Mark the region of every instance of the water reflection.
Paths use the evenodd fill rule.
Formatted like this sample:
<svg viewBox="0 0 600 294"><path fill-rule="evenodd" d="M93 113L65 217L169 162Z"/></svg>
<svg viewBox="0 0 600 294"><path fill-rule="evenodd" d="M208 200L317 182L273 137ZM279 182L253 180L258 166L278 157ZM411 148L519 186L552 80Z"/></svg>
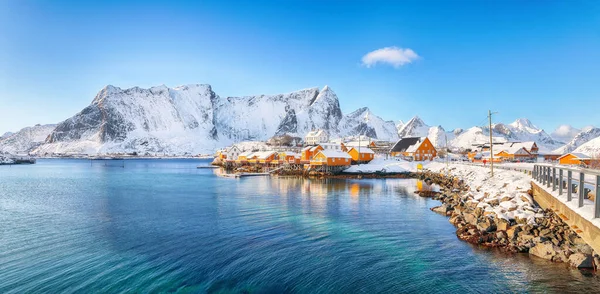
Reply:
<svg viewBox="0 0 600 294"><path fill-rule="evenodd" d="M600 285L598 279L547 261L472 247L456 238L455 229L446 218L428 210L439 202L413 194L424 185L414 180L388 179L341 180L334 179L272 178L268 177L235 179L217 177L214 170L195 168L197 161L149 161L130 164L121 169L90 166L89 162L51 161L40 160L37 165L27 168L0 169L0 219L3 225L0 231L0 293L60 292L297 292L335 292L438 293L574 292L595 293Z"/></svg>

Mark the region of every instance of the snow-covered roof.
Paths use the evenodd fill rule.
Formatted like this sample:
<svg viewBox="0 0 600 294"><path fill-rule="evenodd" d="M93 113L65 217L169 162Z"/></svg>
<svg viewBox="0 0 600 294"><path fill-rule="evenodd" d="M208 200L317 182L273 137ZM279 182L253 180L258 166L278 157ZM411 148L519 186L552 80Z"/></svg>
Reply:
<svg viewBox="0 0 600 294"><path fill-rule="evenodd" d="M580 153L579 152L575 153L570 153L574 155L579 159L591 159L591 156L588 155L584 153Z"/></svg>
<svg viewBox="0 0 600 294"><path fill-rule="evenodd" d="M303 148L302 151L307 151L314 147L315 146L307 146Z"/></svg>
<svg viewBox="0 0 600 294"><path fill-rule="evenodd" d="M502 146L494 147L494 152L496 155L503 151L504 151L508 154L529 154L529 153L525 148L520 145L512 146L507 146L506 145ZM495 149L498 148L497 150Z"/></svg>
<svg viewBox="0 0 600 294"><path fill-rule="evenodd" d="M238 155L240 157L250 157L250 155L251 155L255 152L247 151L245 152L243 152Z"/></svg>
<svg viewBox="0 0 600 294"><path fill-rule="evenodd" d="M257 159L262 160L266 159L271 156L278 153L275 151L265 151L261 152L258 152L255 154L257 158Z"/></svg>
<svg viewBox="0 0 600 294"><path fill-rule="evenodd" d="M299 154L294 152L281 152L281 154L285 154L285 156L299 156Z"/></svg>
<svg viewBox="0 0 600 294"><path fill-rule="evenodd" d="M405 137L396 142L390 151L393 152L415 152L423 141L424 141L426 137Z"/></svg>
<svg viewBox="0 0 600 294"><path fill-rule="evenodd" d="M319 129L321 130L310 131L306 136L307 137L318 137L323 135L327 135L327 133L323 130Z"/></svg>
<svg viewBox="0 0 600 294"><path fill-rule="evenodd" d="M360 140L362 141L351 141L343 144L348 147L358 147L360 144L361 148L363 146L367 146L373 141L366 141Z"/></svg>
<svg viewBox="0 0 600 294"><path fill-rule="evenodd" d="M374 154L375 152L371 149L367 147L361 146L360 149L358 147L354 147L350 148L350 150L354 149L358 151L360 150L360 153L369 154Z"/></svg>
<svg viewBox="0 0 600 294"><path fill-rule="evenodd" d="M330 158L346 158L351 159L351 157L348 153L337 150L325 149L326 150L322 150L318 153L322 153L325 157Z"/></svg>

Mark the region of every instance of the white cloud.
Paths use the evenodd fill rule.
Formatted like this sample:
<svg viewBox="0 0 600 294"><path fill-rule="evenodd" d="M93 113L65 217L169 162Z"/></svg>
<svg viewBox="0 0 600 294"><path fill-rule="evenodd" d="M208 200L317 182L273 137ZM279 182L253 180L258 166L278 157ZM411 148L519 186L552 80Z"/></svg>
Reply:
<svg viewBox="0 0 600 294"><path fill-rule="evenodd" d="M406 48L406 49L397 47L387 47L375 50L368 53L362 57L362 64L367 67L375 66L378 63L386 63L391 65L396 68L412 62L418 59L419 57L412 49Z"/></svg>

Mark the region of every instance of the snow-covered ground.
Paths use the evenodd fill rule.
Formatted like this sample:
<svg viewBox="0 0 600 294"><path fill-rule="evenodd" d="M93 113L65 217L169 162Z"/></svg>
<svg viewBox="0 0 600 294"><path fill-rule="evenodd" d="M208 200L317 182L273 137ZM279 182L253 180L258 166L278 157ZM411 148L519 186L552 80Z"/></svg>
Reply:
<svg viewBox="0 0 600 294"><path fill-rule="evenodd" d="M418 162L410 162L402 160L388 159L380 158L376 158L367 164L353 165L349 168L343 171L346 173L373 173L378 172L395 173L399 173L415 171L417 166Z"/></svg>
<svg viewBox="0 0 600 294"><path fill-rule="evenodd" d="M521 218L525 217L530 221L535 217L537 209L532 204L526 192L531 186L532 177L520 171L495 169L493 178L490 178L490 170L489 165L485 167L477 165L458 163L451 164L447 170L445 163L434 162L425 164L426 169L436 172L446 172L465 181L469 185L473 200L479 202L478 206L483 207L489 211L493 211L501 218L509 219L517 217ZM572 194L572 200L567 202L567 193L558 194L558 190L553 192L551 187L549 188L543 185L538 185L562 202L578 214L600 228L600 219L594 218L594 202L585 198L583 207L579 208L576 193ZM534 163L507 163L498 166L517 168L521 170L533 170ZM595 181L595 176L587 173L584 180L589 183ZM575 184L579 177L579 173L573 172L573 180ZM493 207L488 204L494 202L498 199L498 207Z"/></svg>
<svg viewBox="0 0 600 294"><path fill-rule="evenodd" d="M445 173L463 180L469 187L469 192L467 196L468 201L477 207L481 207L484 211L493 212L497 217L509 220L523 219L530 223L535 223L535 217L543 217L543 214L538 213L540 208L533 204L533 199L526 193L531 187L531 177L525 173L509 170L495 170L494 177L490 177L490 168L471 165L459 164L451 164L447 167L446 163L434 162L424 164L426 169L435 172Z"/></svg>

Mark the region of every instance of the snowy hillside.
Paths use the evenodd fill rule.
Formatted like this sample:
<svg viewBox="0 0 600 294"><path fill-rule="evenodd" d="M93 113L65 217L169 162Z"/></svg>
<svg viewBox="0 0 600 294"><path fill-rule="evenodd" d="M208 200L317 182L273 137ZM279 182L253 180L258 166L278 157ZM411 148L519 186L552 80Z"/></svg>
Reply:
<svg viewBox="0 0 600 294"><path fill-rule="evenodd" d="M454 133L450 132L446 132L442 126L434 126L436 127L431 127L429 128L427 136L435 147L444 147L446 146L451 147L450 144L451 142L454 138Z"/></svg>
<svg viewBox="0 0 600 294"><path fill-rule="evenodd" d="M393 121L386 121L375 115L366 107L364 107L353 112L345 116L342 120L339 125L341 132L340 136L348 136L360 134L372 138L376 138L380 140L393 141L399 140L396 128Z"/></svg>
<svg viewBox="0 0 600 294"><path fill-rule="evenodd" d="M435 147L442 147L446 146L446 138L447 138L449 148L451 140L455 137L454 132L446 132L442 126L434 126L432 127L428 125L418 116L415 116L405 123L401 121L397 126L398 128L398 133L399 137L422 137L427 136Z"/></svg>
<svg viewBox="0 0 600 294"><path fill-rule="evenodd" d="M600 137L597 137L583 144L573 151L575 152L579 152L584 153L597 158L600 158Z"/></svg>
<svg viewBox="0 0 600 294"><path fill-rule="evenodd" d="M561 125L555 129L550 135L552 138L558 141L566 143L569 142L574 139L576 135L580 133L582 130L577 129L573 127L570 125Z"/></svg>
<svg viewBox="0 0 600 294"><path fill-rule="evenodd" d="M169 154L182 155L186 154L211 153L216 149L242 141L265 141L275 135L287 134L302 137L311 130L325 129L331 138L363 135L380 140L395 141L401 137L428 136L434 145L443 148L448 140L448 147L466 149L489 141L489 129L485 127L474 127L465 130L458 129L448 132L441 126L430 126L417 116L406 122L386 120L374 114L366 106L346 115L342 113L339 99L333 90L327 86L321 89L311 88L284 94L235 97L222 97L215 93L210 85L195 84L171 88L161 86L144 89L138 87L123 89L108 85L100 91L89 106L56 126L38 126L22 130L18 133L0 139L0 151L12 152L31 151L38 154L69 153L95 154L100 153L133 153L155 155ZM495 142L520 141L536 141L542 153L559 148L563 151L572 150L600 135L600 130L586 127L565 145L561 140L570 137L578 130L567 125L561 126L553 133L561 139L554 138L527 119L518 119L510 124L497 123L492 126L492 134Z"/></svg>
<svg viewBox="0 0 600 294"><path fill-rule="evenodd" d="M59 124L43 146L36 149L37 154L66 153L83 153L87 154L108 153L169 154L189 154L206 153L241 140L266 140L274 135L288 134L301 137L312 129L325 129L331 136L365 134L375 138L397 140L396 127L392 121L385 121L364 107L346 116L342 114L337 95L326 85L322 90L312 88L284 94L222 98L213 91L210 85L188 85L174 88L162 86L145 89L137 87L129 89L107 86L99 92L90 105L74 116Z"/></svg>
<svg viewBox="0 0 600 294"><path fill-rule="evenodd" d="M582 131L576 135L573 139L563 146L559 148L554 150L553 153L558 153L563 154L567 153L572 152L587 142L593 139L600 137L600 128L589 128L585 131Z"/></svg>
<svg viewBox="0 0 600 294"><path fill-rule="evenodd" d="M15 133L9 134L8 136L0 138L0 152L15 154L18 153L27 153L44 142L48 136L54 129L56 125L51 124L45 125L39 125L39 124L32 127L26 127Z"/></svg>
<svg viewBox="0 0 600 294"><path fill-rule="evenodd" d="M7 132L2 135L0 135L0 139L5 138L15 133L11 132Z"/></svg>
<svg viewBox="0 0 600 294"><path fill-rule="evenodd" d="M428 135L430 126L426 125L422 119L417 116L414 116L402 126L402 128L398 130L398 134L400 138L407 137L422 137Z"/></svg>
<svg viewBox="0 0 600 294"><path fill-rule="evenodd" d="M522 118L516 120L512 123L508 124L499 123L492 126L494 136L500 136L504 138L508 141L518 141L522 142L531 141L535 141L540 149L540 153L548 152L557 148L563 145L563 143L555 140L543 130L534 125L530 120ZM486 133L489 135L487 128L484 128Z"/></svg>
<svg viewBox="0 0 600 294"><path fill-rule="evenodd" d="M478 127L473 127L466 130L460 130L460 132L455 131L456 137L450 141L449 145L454 148L471 149L475 147L473 145L485 143L488 143L490 139L489 136L489 130ZM497 136L495 133L493 136L493 141L498 143L503 142L508 142L508 139L502 136Z"/></svg>

